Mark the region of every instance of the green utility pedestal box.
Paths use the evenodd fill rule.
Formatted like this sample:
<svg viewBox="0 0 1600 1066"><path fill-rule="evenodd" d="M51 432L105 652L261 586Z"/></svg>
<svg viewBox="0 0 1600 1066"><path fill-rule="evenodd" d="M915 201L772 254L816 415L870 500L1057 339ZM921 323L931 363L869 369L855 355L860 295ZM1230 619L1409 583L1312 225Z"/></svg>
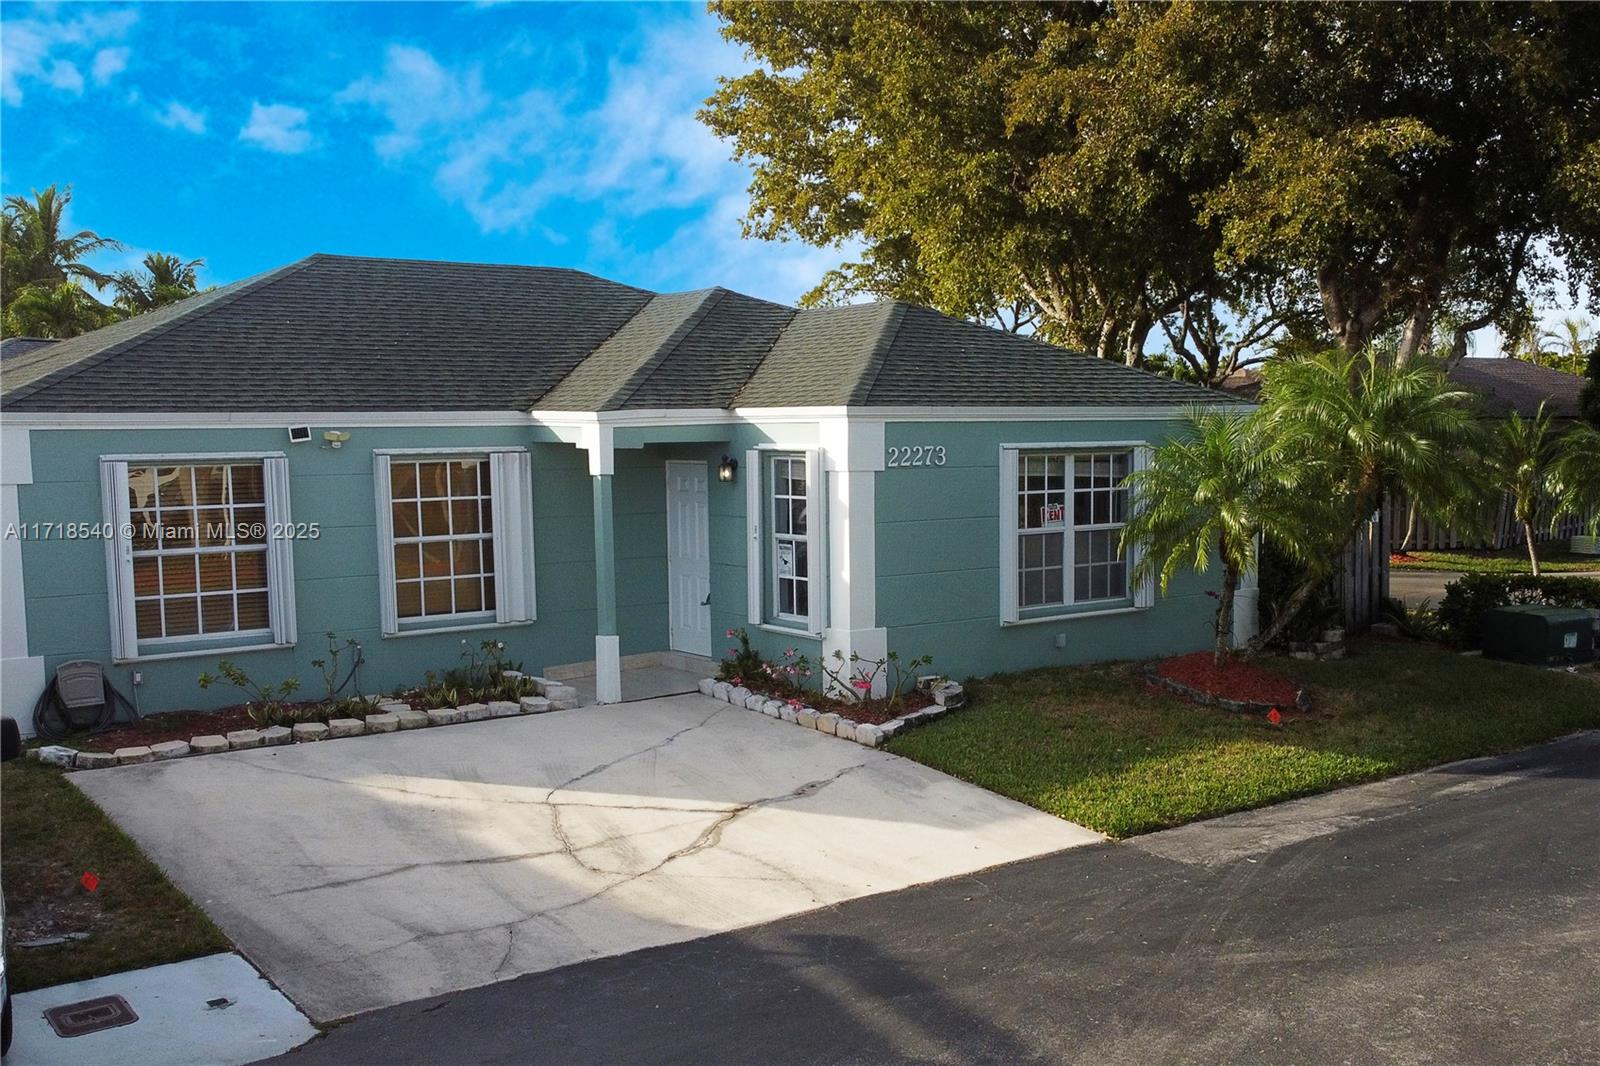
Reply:
<svg viewBox="0 0 1600 1066"><path fill-rule="evenodd" d="M1486 657L1542 665L1561 665L1594 661L1595 655L1595 621L1590 612L1582 609L1521 605L1497 608L1484 614L1481 628L1483 652Z"/></svg>

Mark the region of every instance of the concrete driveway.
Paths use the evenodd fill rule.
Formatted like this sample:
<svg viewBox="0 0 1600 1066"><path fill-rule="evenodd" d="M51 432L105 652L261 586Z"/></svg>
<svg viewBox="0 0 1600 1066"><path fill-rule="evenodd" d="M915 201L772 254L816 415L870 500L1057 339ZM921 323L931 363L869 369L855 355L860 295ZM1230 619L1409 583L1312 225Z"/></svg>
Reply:
<svg viewBox="0 0 1600 1066"><path fill-rule="evenodd" d="M86 772L73 777L298 1005L318 1022L558 966L753 925L827 905L1096 841L1098 835L908 761L713 701L696 694L554 714Z"/></svg>

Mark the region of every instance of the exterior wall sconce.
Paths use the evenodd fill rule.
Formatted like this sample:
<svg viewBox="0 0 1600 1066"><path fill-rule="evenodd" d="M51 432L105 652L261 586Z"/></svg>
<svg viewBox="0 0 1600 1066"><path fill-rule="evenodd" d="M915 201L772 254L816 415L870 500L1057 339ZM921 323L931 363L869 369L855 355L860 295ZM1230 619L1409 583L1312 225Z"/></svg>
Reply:
<svg viewBox="0 0 1600 1066"><path fill-rule="evenodd" d="M738 465L738 461L726 455L722 459L718 471L718 480L725 483L735 482Z"/></svg>

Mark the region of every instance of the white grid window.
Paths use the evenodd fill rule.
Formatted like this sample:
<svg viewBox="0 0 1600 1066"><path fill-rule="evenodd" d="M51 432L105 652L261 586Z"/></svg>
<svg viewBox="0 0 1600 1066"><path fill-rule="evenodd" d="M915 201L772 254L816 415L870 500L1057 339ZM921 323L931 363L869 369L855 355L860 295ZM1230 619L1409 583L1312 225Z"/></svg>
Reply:
<svg viewBox="0 0 1600 1066"><path fill-rule="evenodd" d="M771 572L773 576L772 596L777 618L794 621L807 621L811 612L810 592L811 539L808 516L807 466L805 457L798 455L777 455L772 457L769 470Z"/></svg>
<svg viewBox="0 0 1600 1066"><path fill-rule="evenodd" d="M176 465L128 465L127 473L128 516L132 526L132 583L135 633L140 642L179 641L216 634L272 633L268 586L268 516L263 462Z"/></svg>
<svg viewBox="0 0 1600 1066"><path fill-rule="evenodd" d="M1029 452L1017 456L1017 606L1024 609L1127 597L1127 566L1119 551L1120 531L1126 520L1127 492L1124 482L1131 468L1131 451L1081 453L1063 452Z"/></svg>
<svg viewBox="0 0 1600 1066"><path fill-rule="evenodd" d="M1074 455L1073 499L1074 552L1073 550L1074 602L1123 598L1127 596L1127 566L1119 547L1122 528L1126 522L1128 492L1125 482L1131 468L1131 451Z"/></svg>
<svg viewBox="0 0 1600 1066"><path fill-rule="evenodd" d="M482 457L442 460L392 460L390 466L390 504L392 512L395 607L400 620L495 614L495 589L492 497L489 459Z"/></svg>

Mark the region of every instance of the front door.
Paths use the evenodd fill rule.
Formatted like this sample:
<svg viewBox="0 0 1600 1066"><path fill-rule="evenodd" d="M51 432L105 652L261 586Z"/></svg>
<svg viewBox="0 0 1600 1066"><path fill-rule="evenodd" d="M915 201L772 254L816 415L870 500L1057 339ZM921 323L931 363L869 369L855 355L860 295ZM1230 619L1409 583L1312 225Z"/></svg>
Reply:
<svg viewBox="0 0 1600 1066"><path fill-rule="evenodd" d="M705 462L667 461L666 466L670 646L672 650L705 656L711 655L708 493L708 468Z"/></svg>

